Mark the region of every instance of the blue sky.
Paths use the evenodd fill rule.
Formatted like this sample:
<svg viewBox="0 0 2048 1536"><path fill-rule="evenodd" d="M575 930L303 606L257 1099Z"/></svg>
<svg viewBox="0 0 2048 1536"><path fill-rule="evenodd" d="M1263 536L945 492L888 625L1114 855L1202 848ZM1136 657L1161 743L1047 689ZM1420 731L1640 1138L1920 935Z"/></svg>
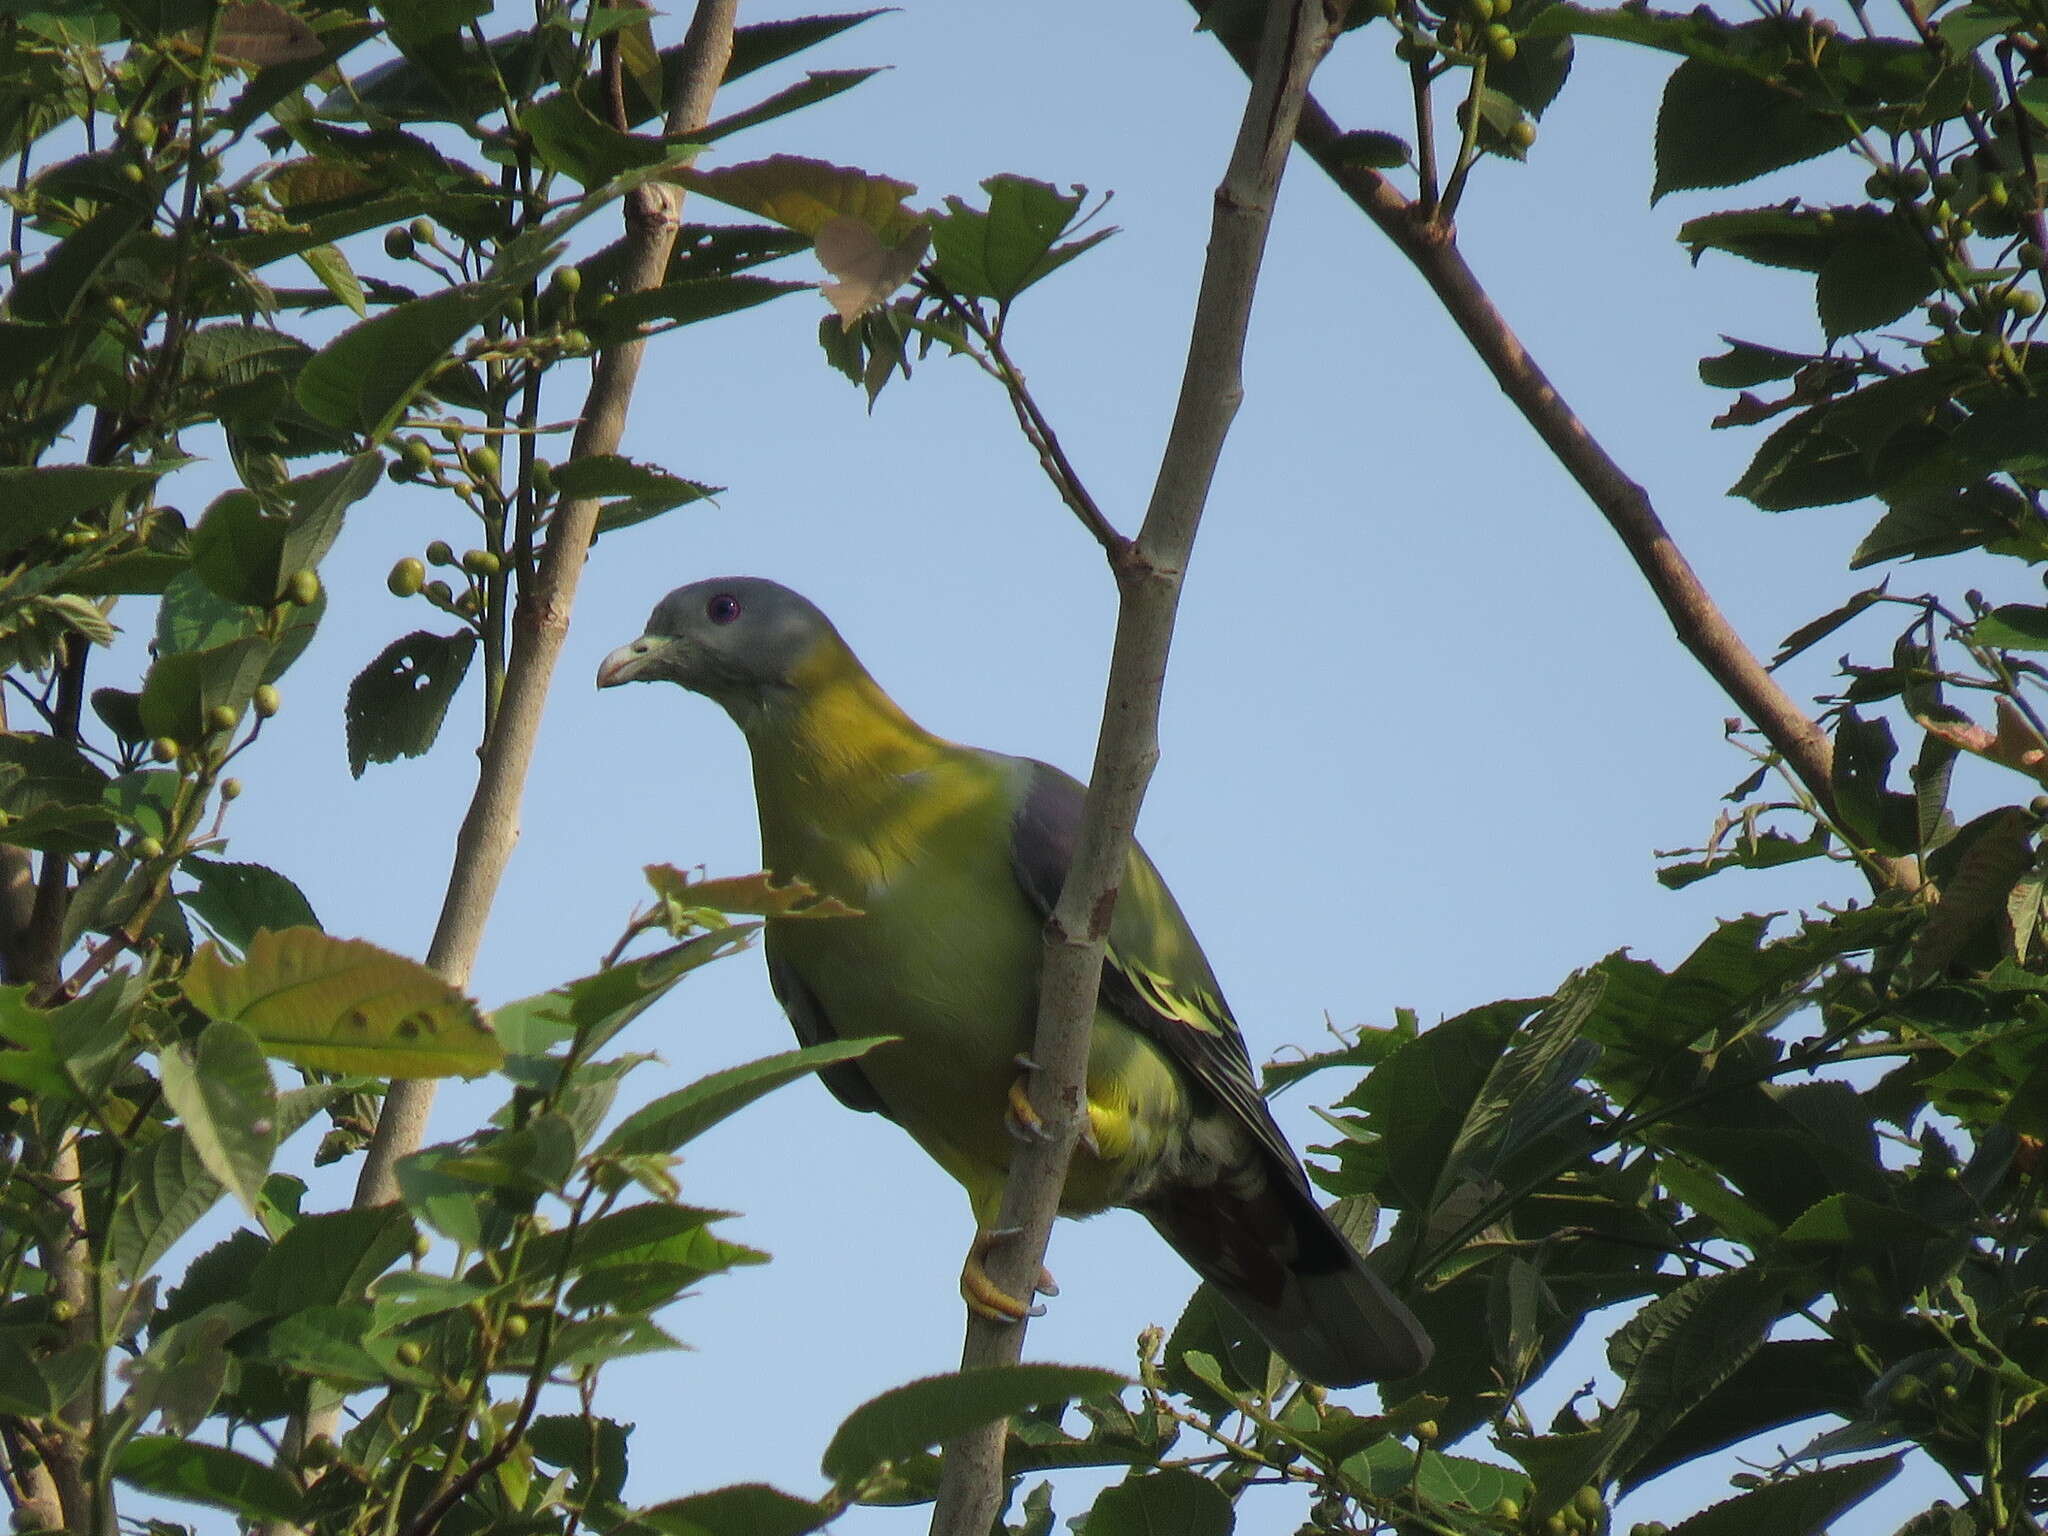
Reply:
<svg viewBox="0 0 2048 1536"><path fill-rule="evenodd" d="M1143 839L1201 935L1258 1060L1409 1005L1429 1021L1496 997L1539 994L1616 947L1674 962L1720 917L1854 896L1853 876L1812 866L1663 892L1651 851L1697 843L1747 762L1720 742L1728 705L1681 649L1617 542L1497 392L1415 276L1305 160L1284 187L1247 358L1246 395L1189 575ZM750 872L759 862L743 743L715 706L668 688L593 692L595 665L671 586L722 573L770 575L817 600L904 708L940 735L1087 769L1115 596L1097 550L1047 488L999 393L966 363L932 359L874 410L818 354L820 302L802 294L658 343L642 381L626 451L728 493L602 541L589 568L475 991L491 1006L590 970L642 895L645 862ZM1173 403L1214 188L1242 105L1242 77L1178 3L914 1L801 59L801 67L895 66L847 97L725 143L707 164L791 151L904 177L929 204L1002 171L1112 191L1119 234L1020 304L1011 345L1101 504L1134 528ZM1461 218L1464 249L1533 353L1659 509L1750 642L1761 649L1865 582L1844 561L1872 515L1856 507L1769 517L1724 496L1761 434L1707 430L1722 402L1693 372L1723 330L1798 348L1819 342L1806 283L1712 257L1696 271L1672 236L1689 213L1769 201L1825 181L1812 167L1736 193L1647 202L1661 58L1592 44L1525 166L1484 165ZM818 1456L840 1416L880 1389L955 1364L961 1331L955 1279L971 1226L963 1197L899 1132L802 1083L694 1143L682 1172L686 1199L745 1213L724 1230L776 1255L771 1266L712 1280L667 1319L693 1350L608 1371L604 1411L637 1422L636 1502L753 1478L816 1493ZM350 677L388 640L436 616L384 594L383 570L435 537L474 543L448 500L389 485L356 510L329 567L331 612L248 769L229 856L274 864L302 882L329 930L424 953L472 772L473 688L433 757L347 776L339 701ZM1060 1228L1049 1261L1065 1290L1030 1336L1031 1357L1125 1366L1140 1327L1176 1318L1193 1278L1135 1216ZM755 955L695 975L625 1042L664 1057L628 1081L632 1101L790 1044ZM1373 29L1341 46L1317 86L1345 126L1402 129L1406 96ZM1734 1464L1650 1492L1624 1513L1670 1520L1725 1495ZM444 1092L435 1134L456 1135L496 1104L488 1083ZM924 1511L856 1511L836 1528L865 1536L922 1530ZM1534 1400L1541 1415L1604 1366L1588 1348ZM1282 1102L1298 1145L1321 1139L1305 1091ZM1290 1530L1287 1510L1252 1504L1241 1529ZM1841 1521L1842 1536L1890 1530L1889 1516ZM1792 678L1801 696L1826 686L1822 661ZM794 70L739 86L742 105ZM745 6L746 20L807 9Z"/></svg>

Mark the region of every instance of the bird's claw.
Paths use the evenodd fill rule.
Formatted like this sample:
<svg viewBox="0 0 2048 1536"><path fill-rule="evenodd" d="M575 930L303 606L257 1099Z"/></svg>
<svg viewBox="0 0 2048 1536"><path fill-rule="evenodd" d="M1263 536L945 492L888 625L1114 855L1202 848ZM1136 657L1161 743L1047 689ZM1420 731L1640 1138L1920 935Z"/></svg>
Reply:
<svg viewBox="0 0 2048 1536"><path fill-rule="evenodd" d="M1028 1091L1030 1073L1026 1072L1013 1080L1007 1091L1006 1127L1013 1138L1027 1144L1044 1141L1047 1134L1042 1119L1031 1104Z"/></svg>
<svg viewBox="0 0 2048 1536"><path fill-rule="evenodd" d="M1014 1323L1045 1315L1046 1307L1020 1300L996 1285L986 1272L985 1257L996 1245L1019 1235L1020 1228L979 1229L963 1267L960 1279L961 1294L971 1313L992 1321ZM1050 1273L1041 1266L1033 1291L1036 1295L1057 1296L1059 1290Z"/></svg>

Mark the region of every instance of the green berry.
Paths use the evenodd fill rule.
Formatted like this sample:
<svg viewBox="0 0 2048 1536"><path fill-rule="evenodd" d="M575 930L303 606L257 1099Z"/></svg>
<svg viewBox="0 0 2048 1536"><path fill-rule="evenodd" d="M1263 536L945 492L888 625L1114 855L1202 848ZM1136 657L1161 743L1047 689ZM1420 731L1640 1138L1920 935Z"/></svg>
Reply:
<svg viewBox="0 0 2048 1536"><path fill-rule="evenodd" d="M428 564L440 567L450 566L456 563L450 544L443 540L434 540L427 547L425 553Z"/></svg>
<svg viewBox="0 0 2048 1536"><path fill-rule="evenodd" d="M2042 299L2040 294L2030 289L2013 288L2006 296L2006 306L2015 314L2023 318L2029 318L2039 313L2042 308Z"/></svg>
<svg viewBox="0 0 2048 1536"><path fill-rule="evenodd" d="M572 329L561 332L561 340L564 348L573 353L581 354L589 352L592 348L591 340L584 331Z"/></svg>
<svg viewBox="0 0 2048 1536"><path fill-rule="evenodd" d="M1925 172L1917 168L1909 168L1899 172L1897 178L1899 189L1903 197L1909 200L1917 199L1929 190L1930 180Z"/></svg>
<svg viewBox="0 0 2048 1536"><path fill-rule="evenodd" d="M414 1258L423 1260L431 1254L433 1246L432 1240L425 1232L416 1232L411 1244L411 1251Z"/></svg>
<svg viewBox="0 0 2048 1536"><path fill-rule="evenodd" d="M175 739L166 736L155 738L151 746L151 754L157 762L171 762L180 755L180 745Z"/></svg>
<svg viewBox="0 0 2048 1536"><path fill-rule="evenodd" d="M146 149L154 145L159 135L158 125L152 117L146 114L138 114L131 118L128 131L130 139L139 146Z"/></svg>
<svg viewBox="0 0 2048 1536"><path fill-rule="evenodd" d="M461 562L463 569L472 576L488 577L498 575L503 567L500 557L490 551L482 549L472 549L465 552Z"/></svg>
<svg viewBox="0 0 2048 1536"><path fill-rule="evenodd" d="M132 845L131 851L138 860L146 861L162 858L164 851L164 845L160 840L152 836L146 836L136 840Z"/></svg>
<svg viewBox="0 0 2048 1536"><path fill-rule="evenodd" d="M209 732L223 732L232 731L240 722L239 712L224 703L210 707L206 714L206 726Z"/></svg>
<svg viewBox="0 0 2048 1536"><path fill-rule="evenodd" d="M281 694L275 686L270 684L261 684L255 690L252 697L253 707L259 718L267 719L275 715L281 707Z"/></svg>
<svg viewBox="0 0 2048 1536"><path fill-rule="evenodd" d="M435 580L427 583L423 590L427 598L437 606L446 607L452 603L452 589L447 581Z"/></svg>
<svg viewBox="0 0 2048 1536"><path fill-rule="evenodd" d="M1425 1420L1415 1426L1414 1433L1418 1441L1428 1442L1437 1439L1440 1432L1439 1426L1435 1420Z"/></svg>
<svg viewBox="0 0 2048 1536"><path fill-rule="evenodd" d="M1561 1513L1554 1513L1545 1519L1542 1528L1543 1536L1570 1536L1571 1527L1565 1518Z"/></svg>
<svg viewBox="0 0 2048 1536"><path fill-rule="evenodd" d="M485 444L471 451L469 461L472 469L477 475L494 480L500 470L501 464L499 453L495 448Z"/></svg>
<svg viewBox="0 0 2048 1536"><path fill-rule="evenodd" d="M425 567L422 561L416 557L407 556L394 563L387 577L387 587L393 595L402 598L413 596L421 590L424 582Z"/></svg>
<svg viewBox="0 0 2048 1536"><path fill-rule="evenodd" d="M525 1315L514 1313L506 1318L503 1330L507 1337L517 1339L525 1337L531 1328Z"/></svg>
<svg viewBox="0 0 2048 1536"><path fill-rule="evenodd" d="M1504 64L1512 61L1518 53L1518 43L1514 37L1505 35L1496 37L1490 36L1487 45L1488 53L1495 62ZM1489 27L1489 32L1499 31L1505 33L1506 29L1496 22Z"/></svg>
<svg viewBox="0 0 2048 1536"><path fill-rule="evenodd" d="M394 227L384 232L383 245L386 255L395 260L405 260L411 258L416 248L416 241L408 230L398 227Z"/></svg>
<svg viewBox="0 0 2048 1536"><path fill-rule="evenodd" d="M1590 1522L1598 1521L1605 1512L1605 1502L1598 1488L1588 1484L1580 1488L1574 1496L1572 1506L1583 1518Z"/></svg>
<svg viewBox="0 0 2048 1536"><path fill-rule="evenodd" d="M531 467L530 480L533 490L537 493L545 495L554 489L555 481L554 468L546 459L535 458Z"/></svg>
<svg viewBox="0 0 2048 1536"><path fill-rule="evenodd" d="M435 236L435 227L432 221L424 216L413 220L407 228L412 240L423 244L432 242Z"/></svg>
<svg viewBox="0 0 2048 1536"><path fill-rule="evenodd" d="M550 284L554 291L564 296L572 296L581 290L582 280L580 270L572 265L565 265L555 269L551 275Z"/></svg>
<svg viewBox="0 0 2048 1536"><path fill-rule="evenodd" d="M1517 121L1511 126L1506 135L1510 143L1517 148L1525 150L1533 145L1537 137L1537 130L1535 124L1525 119Z"/></svg>
<svg viewBox="0 0 2048 1536"><path fill-rule="evenodd" d="M219 785L219 796L224 801L232 801L241 795L243 788L242 782L237 778L230 777L221 781Z"/></svg>
<svg viewBox="0 0 2048 1536"><path fill-rule="evenodd" d="M303 568L292 573L287 582L286 595L291 602L302 607L310 606L318 600L321 594L321 584L317 572L309 568Z"/></svg>
<svg viewBox="0 0 2048 1536"><path fill-rule="evenodd" d="M145 172L141 166L132 162L127 162L120 167L120 175L124 182L133 185L141 185L145 179Z"/></svg>
<svg viewBox="0 0 2048 1536"><path fill-rule="evenodd" d="M423 1348L417 1341L408 1340L400 1342L395 1351L396 1358L403 1364L409 1366L418 1366L423 1361L425 1353Z"/></svg>
<svg viewBox="0 0 2048 1536"><path fill-rule="evenodd" d="M77 1319L80 1314L78 1306L69 1300L61 1297L52 1301L48 1309L48 1314L51 1320L59 1324L67 1324Z"/></svg>
<svg viewBox="0 0 2048 1536"><path fill-rule="evenodd" d="M434 453L432 447L423 438L413 436L406 439L402 451L404 460L415 472L424 472L432 468L434 463Z"/></svg>
<svg viewBox="0 0 2048 1536"><path fill-rule="evenodd" d="M1513 1523L1519 1520L1522 1511L1518 1500L1508 1496L1502 1496L1494 1504L1491 1511L1494 1516L1503 1521Z"/></svg>

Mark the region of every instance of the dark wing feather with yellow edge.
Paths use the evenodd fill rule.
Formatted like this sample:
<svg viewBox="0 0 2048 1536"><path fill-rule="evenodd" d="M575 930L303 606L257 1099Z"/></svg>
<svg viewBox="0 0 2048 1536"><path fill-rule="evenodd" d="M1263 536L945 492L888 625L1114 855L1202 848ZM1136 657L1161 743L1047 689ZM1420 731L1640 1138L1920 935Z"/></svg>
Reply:
<svg viewBox="0 0 2048 1536"><path fill-rule="evenodd" d="M1147 1038L1199 1089L1193 1112L1225 1115L1249 1141L1245 1166L1214 1168L1209 1179L1148 1190L1135 1206L1301 1375L1333 1387L1416 1374L1428 1364L1432 1345L1420 1324L1331 1222L1259 1091L1243 1040L1193 932L1150 860L1134 846L1112 920L1099 997L1102 1005ZM1035 761L1012 828L1012 862L1019 884L1042 914L1053 910L1077 845L1085 792L1073 778Z"/></svg>

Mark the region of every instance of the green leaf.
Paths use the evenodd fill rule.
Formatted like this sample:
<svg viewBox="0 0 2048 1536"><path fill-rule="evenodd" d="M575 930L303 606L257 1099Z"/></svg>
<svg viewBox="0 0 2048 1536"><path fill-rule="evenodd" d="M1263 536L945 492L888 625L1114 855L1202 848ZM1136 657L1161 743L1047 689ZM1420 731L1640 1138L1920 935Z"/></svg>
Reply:
<svg viewBox="0 0 2048 1536"><path fill-rule="evenodd" d="M751 107L707 124L695 137L702 143L709 144L728 136L833 98L857 86L882 71L876 68L808 72L803 80L773 94Z"/></svg>
<svg viewBox="0 0 2048 1536"><path fill-rule="evenodd" d="M61 529L74 520L105 509L120 498L146 490L165 474L194 462L191 458L169 457L144 466L53 465L30 467L0 467L0 554L14 554L40 536Z"/></svg>
<svg viewBox="0 0 2048 1536"><path fill-rule="evenodd" d="M203 1030L195 1046L175 1045L164 1051L159 1061L162 1090L209 1174L235 1194L252 1216L257 1213L257 1198L277 1147L276 1090L261 1048L253 1035L236 1024L216 1021Z"/></svg>
<svg viewBox="0 0 2048 1536"><path fill-rule="evenodd" d="M916 186L856 169L791 155L777 155L767 159L705 170L687 169L674 174L692 191L774 221L813 238L836 217L846 217L867 228L886 244L895 245L909 238L920 226L920 219L903 202Z"/></svg>
<svg viewBox="0 0 2048 1536"><path fill-rule="evenodd" d="M688 162L710 135L672 139L623 132L596 117L572 91L558 91L519 111L519 127L533 139L535 151L546 166L586 188L597 188L633 170Z"/></svg>
<svg viewBox="0 0 2048 1536"><path fill-rule="evenodd" d="M706 1130L773 1089L819 1069L856 1058L896 1038L884 1036L831 1042L783 1053L709 1075L684 1088L658 1098L625 1118L597 1149L596 1156L673 1152Z"/></svg>
<svg viewBox="0 0 2048 1536"><path fill-rule="evenodd" d="M483 1186L443 1169L460 1155L458 1148L434 1147L402 1158L395 1167L401 1199L412 1214L446 1238L472 1249L483 1247Z"/></svg>
<svg viewBox="0 0 2048 1536"><path fill-rule="evenodd" d="M423 755L434 743L450 703L468 671L478 640L473 632L464 630L448 636L418 631L390 643L349 685L346 707L348 755L352 774L359 778L369 763Z"/></svg>
<svg viewBox="0 0 2048 1536"><path fill-rule="evenodd" d="M1882 327L1903 316L1927 297L1937 285L1938 275L1923 239L1901 219L1888 219L1856 226L1838 242L1818 270L1816 289L1817 312L1829 339Z"/></svg>
<svg viewBox="0 0 2048 1536"><path fill-rule="evenodd" d="M1862 590L1833 610L1797 628L1781 642L1769 665L1774 670L1832 633L1886 596L1888 588L1888 581L1875 587Z"/></svg>
<svg viewBox="0 0 2048 1536"><path fill-rule="evenodd" d="M1993 648L2025 650L2048 650L2048 607L2023 604L2006 604L1994 609L1970 626L1969 635L1975 643Z"/></svg>
<svg viewBox="0 0 2048 1536"><path fill-rule="evenodd" d="M1829 1468L1777 1480L1706 1509L1674 1527L1670 1536L1753 1536L1766 1531L1772 1536L1823 1536L1832 1522L1898 1474L1903 1458L1894 1456Z"/></svg>
<svg viewBox="0 0 2048 1536"><path fill-rule="evenodd" d="M821 1527L835 1515L831 1509L760 1484L745 1484L716 1489L634 1511L633 1523L648 1526L665 1536L802 1536Z"/></svg>
<svg viewBox="0 0 2048 1536"><path fill-rule="evenodd" d="M61 855L101 847L113 830L114 814L105 802L110 785L109 777L74 747L51 736L32 733L0 732L0 829L0 833L12 846L44 849Z"/></svg>
<svg viewBox="0 0 2048 1536"><path fill-rule="evenodd" d="M2025 498L2005 485L1988 481L1957 490L1951 488L1886 494L1889 510L1862 540L1850 559L1851 569L1863 569L1886 560L1932 558L1983 546L2035 560L2046 552L2036 529L2038 518Z"/></svg>
<svg viewBox="0 0 2048 1536"><path fill-rule="evenodd" d="M596 532L600 534L642 522L673 508L718 494L723 488L704 485L616 455L588 455L569 460L554 471L557 489L564 498L614 498L600 508Z"/></svg>
<svg viewBox="0 0 2048 1536"><path fill-rule="evenodd" d="M124 1191L109 1226L109 1245L117 1270L131 1279L146 1275L165 1252L219 1200L225 1189L206 1169L190 1137L182 1130L173 1130L131 1153L124 1168Z"/></svg>
<svg viewBox="0 0 2048 1536"><path fill-rule="evenodd" d="M319 921L305 896L290 879L260 864L227 862L190 854L179 864L180 872L194 880L196 889L180 894L185 908L208 926L223 944L245 953L258 930L279 931L295 927L320 928Z"/></svg>
<svg viewBox="0 0 2048 1536"><path fill-rule="evenodd" d="M301 259L321 284L340 302L361 318L368 316L364 291L346 256L337 244L323 243L300 252Z"/></svg>
<svg viewBox="0 0 2048 1536"><path fill-rule="evenodd" d="M729 275L673 280L658 287L618 297L599 307L586 323L586 329L597 342L625 340L640 334L642 327L660 321L677 327L737 312L789 293L813 290L814 285L746 275ZM559 471L587 461L586 457L558 467ZM597 491L589 494L619 494L613 491Z"/></svg>
<svg viewBox="0 0 2048 1536"><path fill-rule="evenodd" d="M498 283L464 285L404 303L347 329L323 346L302 368L294 391L301 406L319 421L377 442L385 438L463 338L506 300Z"/></svg>
<svg viewBox="0 0 2048 1536"><path fill-rule="evenodd" d="M1090 1367L1033 1364L985 1368L925 1378L890 1390L860 1406L842 1422L822 1457L823 1473L838 1486L852 1485L884 1462L905 1458L961 1433L1039 1405L1110 1394L1128 1384L1118 1373Z"/></svg>
<svg viewBox="0 0 2048 1536"><path fill-rule="evenodd" d="M165 1497L222 1508L255 1520L297 1521L303 1513L304 1496L285 1473L242 1454L201 1441L172 1436L137 1436L121 1446L115 1457L114 1476L128 1485Z"/></svg>
<svg viewBox="0 0 2048 1536"><path fill-rule="evenodd" d="M1870 846L1894 855L1910 854L1917 847L1918 815L1913 797L1888 789L1888 774L1897 750L1888 722L1880 718L1865 720L1851 707L1845 707L1836 726L1832 785L1842 820Z"/></svg>
<svg viewBox="0 0 2048 1536"><path fill-rule="evenodd" d="M405 1210L396 1205L318 1213L302 1218L270 1247L251 1276L245 1303L264 1315L282 1317L313 1307L332 1307L361 1302L369 1285L410 1249L414 1228Z"/></svg>
<svg viewBox="0 0 2048 1536"><path fill-rule="evenodd" d="M336 939L312 928L256 932L241 963L230 965L213 945L200 949L180 982L186 997L204 1014L245 1025L269 1053L310 1069L383 1077L475 1076L502 1065L505 1053L472 1000L427 967L363 941Z"/></svg>
<svg viewBox="0 0 2048 1536"><path fill-rule="evenodd" d="M649 956L628 960L555 989L500 1007L490 1018L507 1051L522 1056L538 1056L584 1032L586 1054L612 1039L691 971L744 945L758 925L743 924L703 934Z"/></svg>
<svg viewBox="0 0 2048 1536"><path fill-rule="evenodd" d="M1228 1536L1235 1528L1235 1511L1230 1497L1212 1481L1186 1469L1169 1469L1131 1477L1102 1491L1091 1508L1086 1519L1086 1536Z"/></svg>
<svg viewBox="0 0 2048 1536"><path fill-rule="evenodd" d="M1769 436L1739 480L1730 489L1730 494L1742 496L1764 511L1780 511L1852 501L1871 495L1879 488L1856 445L1830 431L1824 408L1815 407L1793 417Z"/></svg>
<svg viewBox="0 0 2048 1536"><path fill-rule="evenodd" d="M1726 353L1700 360L1698 372L1702 382L1712 387L1740 389L1791 377L1816 359L1808 355L1785 352L1723 335L1721 339L1729 346Z"/></svg>
<svg viewBox="0 0 2048 1536"><path fill-rule="evenodd" d="M987 298L1006 306L1020 293L1117 231L1109 227L1063 245L1058 243L1074 223L1088 191L1079 185L1064 194L1049 184L1013 175L1000 175L980 183L989 198L986 211L974 209L959 197L947 198L947 212L932 220L933 265L941 282L962 298Z"/></svg>
<svg viewBox="0 0 2048 1536"><path fill-rule="evenodd" d="M1754 1354L1782 1310L1780 1284L1772 1275L1755 1268L1713 1273L1684 1283L1638 1312L1608 1343L1609 1362L1627 1382L1614 1411L1635 1413L1639 1420L1610 1464L1614 1474L1632 1481L1634 1468L1670 1429Z"/></svg>
<svg viewBox="0 0 2048 1536"><path fill-rule="evenodd" d="M1676 68L1666 85L1656 127L1656 172L1652 202L1676 190L1734 185L1814 157L1852 140L1855 130L1841 115L1818 111L1796 93L1748 74L1689 58Z"/></svg>
<svg viewBox="0 0 2048 1536"><path fill-rule="evenodd" d="M734 29L731 55L723 79L728 83L823 42L885 12L878 9L857 12L809 16L744 24ZM681 49L664 50L664 63Z"/></svg>
<svg viewBox="0 0 2048 1536"><path fill-rule="evenodd" d="M151 737L164 737L185 746L195 746L210 733L209 712L220 706L240 715L262 682L274 650L269 641L254 636L197 652L159 655L149 666L138 705L142 725Z"/></svg>
<svg viewBox="0 0 2048 1536"><path fill-rule="evenodd" d="M267 1359L283 1368L345 1387L371 1386L383 1383L387 1373L361 1342L369 1331L372 1314L370 1307L359 1305L309 1307L277 1321L268 1334Z"/></svg>
<svg viewBox="0 0 2048 1536"><path fill-rule="evenodd" d="M456 1311L490 1294L489 1286L424 1270L397 1270L381 1276L366 1289L375 1310L368 1332L391 1333L425 1317Z"/></svg>

